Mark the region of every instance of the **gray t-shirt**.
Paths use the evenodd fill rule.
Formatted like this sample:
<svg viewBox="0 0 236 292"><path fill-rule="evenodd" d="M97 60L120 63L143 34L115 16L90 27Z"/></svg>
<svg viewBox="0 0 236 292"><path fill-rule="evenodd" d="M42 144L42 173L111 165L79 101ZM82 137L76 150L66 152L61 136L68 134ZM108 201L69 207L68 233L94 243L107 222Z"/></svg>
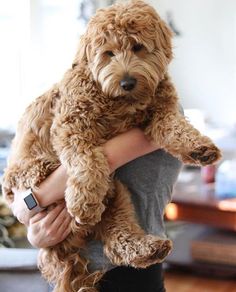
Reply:
<svg viewBox="0 0 236 292"><path fill-rule="evenodd" d="M181 162L163 150L159 150L141 157L123 166L116 171L116 176L130 189L132 201L135 207L137 217L140 224L144 230L148 233L165 237L165 232L163 220L164 209L168 202L170 202L171 198L172 189L181 168ZM103 252L103 247L101 241L89 241L84 255L90 260L89 269L91 272L97 270L108 270L114 268L113 266Z"/></svg>

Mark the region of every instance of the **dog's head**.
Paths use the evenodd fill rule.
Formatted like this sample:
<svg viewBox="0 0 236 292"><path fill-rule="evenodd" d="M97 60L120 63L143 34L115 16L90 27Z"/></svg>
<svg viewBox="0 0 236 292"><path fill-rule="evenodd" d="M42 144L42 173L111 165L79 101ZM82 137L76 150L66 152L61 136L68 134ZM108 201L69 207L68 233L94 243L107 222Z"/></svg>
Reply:
<svg viewBox="0 0 236 292"><path fill-rule="evenodd" d="M86 33L82 36L78 53L75 62L79 63L83 62L86 63L93 76L94 80L100 85L103 92L112 99L120 96L137 99L149 95L153 95L157 87L159 82L163 77L167 69L167 66L172 58L172 52L171 39L172 33L163 21L152 7L142 1L132 1L127 4L116 4L105 9L98 10L96 14L89 22Z"/></svg>

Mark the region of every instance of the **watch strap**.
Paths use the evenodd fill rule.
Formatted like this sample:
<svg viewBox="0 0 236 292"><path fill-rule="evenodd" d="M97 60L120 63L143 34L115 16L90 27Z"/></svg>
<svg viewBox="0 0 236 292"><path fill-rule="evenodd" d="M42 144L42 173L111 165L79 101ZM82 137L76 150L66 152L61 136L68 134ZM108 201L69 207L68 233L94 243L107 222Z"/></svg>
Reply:
<svg viewBox="0 0 236 292"><path fill-rule="evenodd" d="M38 203L37 199L33 193L31 189L29 189L25 191L23 198L26 205L28 209L34 213L37 213L45 209L45 208L40 207L39 203Z"/></svg>

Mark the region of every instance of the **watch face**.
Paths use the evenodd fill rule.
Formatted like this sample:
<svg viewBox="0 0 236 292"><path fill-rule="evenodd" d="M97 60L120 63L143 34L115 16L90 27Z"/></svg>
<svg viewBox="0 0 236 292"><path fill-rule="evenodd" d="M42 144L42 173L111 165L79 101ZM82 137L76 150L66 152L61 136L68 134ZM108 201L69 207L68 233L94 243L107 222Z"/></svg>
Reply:
<svg viewBox="0 0 236 292"><path fill-rule="evenodd" d="M31 210L37 206L37 203L32 194L30 194L24 198L24 200L29 210Z"/></svg>

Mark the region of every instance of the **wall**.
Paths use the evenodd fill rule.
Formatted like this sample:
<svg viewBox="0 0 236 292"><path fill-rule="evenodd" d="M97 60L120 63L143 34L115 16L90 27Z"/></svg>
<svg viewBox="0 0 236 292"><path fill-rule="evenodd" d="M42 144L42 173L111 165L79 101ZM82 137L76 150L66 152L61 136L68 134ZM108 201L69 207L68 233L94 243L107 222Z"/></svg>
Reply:
<svg viewBox="0 0 236 292"><path fill-rule="evenodd" d="M77 48L79 36L84 29L84 24L79 19L79 7L81 0L20 0L2 0L0 3L0 33L1 37L0 56L0 84L1 98L0 111L0 128L6 128L14 130L18 121L27 105L38 96L50 88L52 84L59 81L72 62Z"/></svg>
<svg viewBox="0 0 236 292"><path fill-rule="evenodd" d="M3 0L0 6L0 28L2 43L0 49L1 104L0 111L0 128L14 127L26 105L38 95L45 91L53 83L59 80L70 64L75 52L79 35L83 29L84 25L78 21L78 11L80 0L33 0L21 0L20 5L18 0ZM178 90L182 103L185 108L195 107L204 110L209 117L217 124L236 124L236 116L235 112L236 104L236 0L149 0L165 19L167 10L173 12L174 20L178 29L182 32L181 37L174 38L174 46L175 58L171 65L170 70ZM100 6L113 0L98 0Z"/></svg>
<svg viewBox="0 0 236 292"><path fill-rule="evenodd" d="M235 111L236 105L236 1L234 0L164 0L150 0L149 3L153 4L163 17L166 19L166 12L170 10L173 14L176 26L183 34L179 37L175 37L174 44L175 59L170 68L171 73L177 87L182 103L185 108L190 108L195 107L203 110L211 120L217 124L224 124L229 125L236 124L236 115Z"/></svg>

